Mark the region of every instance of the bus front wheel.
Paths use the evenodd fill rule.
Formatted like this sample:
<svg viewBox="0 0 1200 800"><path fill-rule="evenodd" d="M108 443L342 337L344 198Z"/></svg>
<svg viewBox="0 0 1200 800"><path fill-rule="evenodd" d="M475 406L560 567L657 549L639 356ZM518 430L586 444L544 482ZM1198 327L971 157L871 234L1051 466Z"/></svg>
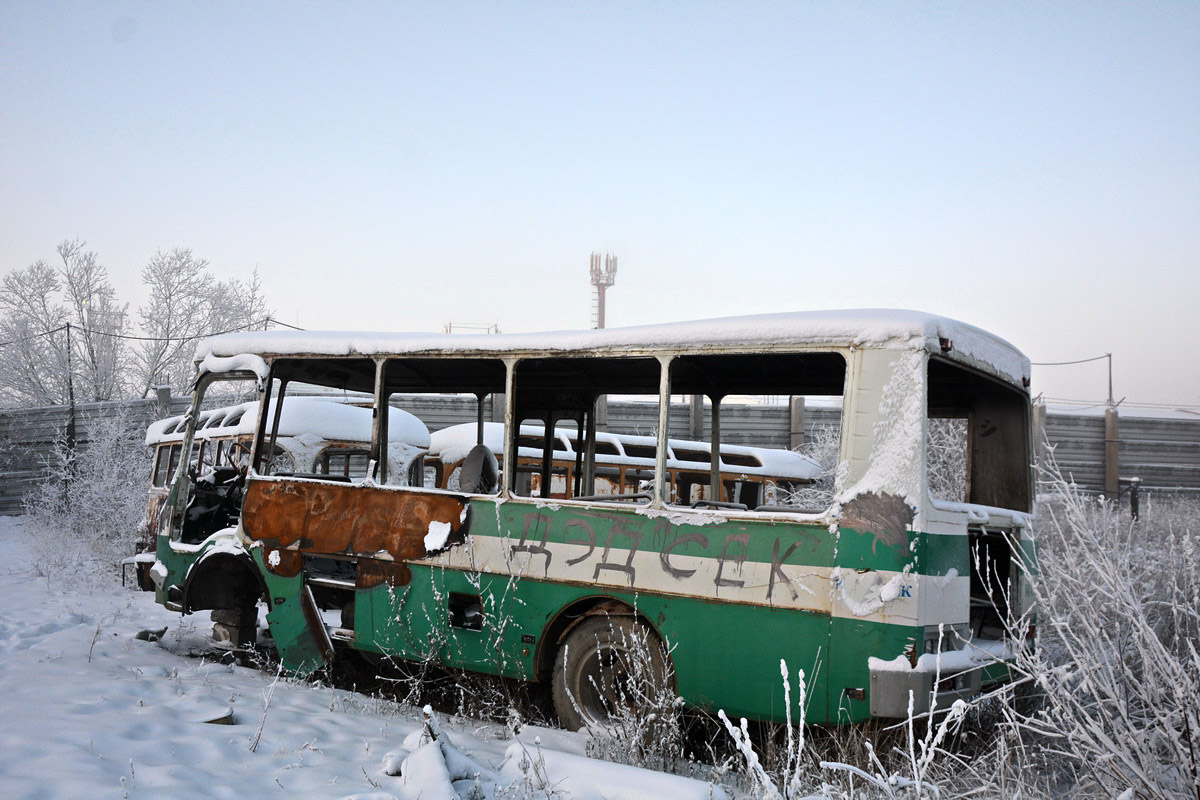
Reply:
<svg viewBox="0 0 1200 800"><path fill-rule="evenodd" d="M558 651L552 674L551 693L555 712L562 726L569 730L578 730L586 726L604 728L619 720L632 720L655 712L663 704L672 705L674 700L669 657L661 641L649 626L632 617L604 615L587 617L568 632Z"/></svg>

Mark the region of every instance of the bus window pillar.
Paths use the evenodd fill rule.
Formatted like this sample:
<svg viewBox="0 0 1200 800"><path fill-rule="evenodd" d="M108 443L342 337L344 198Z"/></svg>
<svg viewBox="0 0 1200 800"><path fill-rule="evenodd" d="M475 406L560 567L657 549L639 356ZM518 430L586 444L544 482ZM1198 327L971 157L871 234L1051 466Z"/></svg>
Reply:
<svg viewBox="0 0 1200 800"><path fill-rule="evenodd" d="M584 484L581 494L587 496L593 496L595 492L595 483L596 423L595 405L586 415L584 467Z"/></svg>
<svg viewBox="0 0 1200 800"><path fill-rule="evenodd" d="M279 381L279 389L270 430L270 437L266 449L265 457L260 454L256 470L260 468L264 474L274 473L272 462L277 452L277 441L283 407L283 402L286 395L286 388L288 384L288 379L284 378Z"/></svg>
<svg viewBox="0 0 1200 800"><path fill-rule="evenodd" d="M585 426L585 418L590 412L581 410L577 422L575 445L575 459L573 467L573 487L570 496L582 496L585 448L584 446Z"/></svg>
<svg viewBox="0 0 1200 800"><path fill-rule="evenodd" d="M711 446L709 496L710 501L715 502L721 501L721 468L720 445L720 406L723 396L715 393L710 395L711 409Z"/></svg>
<svg viewBox="0 0 1200 800"><path fill-rule="evenodd" d="M484 412L484 401L488 394L481 392L475 394L477 401L477 418L476 445L484 444L485 417Z"/></svg>
<svg viewBox="0 0 1200 800"><path fill-rule="evenodd" d="M667 499L667 461L671 396L670 369L674 356L658 356L660 371L658 429L656 447L654 485L651 508L663 508Z"/></svg>
<svg viewBox="0 0 1200 800"><path fill-rule="evenodd" d="M541 477L540 496L544 499L551 498L551 488L553 468L553 439L556 421L555 410L548 410L543 420L543 447L541 463Z"/></svg>
<svg viewBox="0 0 1200 800"><path fill-rule="evenodd" d="M390 395L385 386L386 361L382 358L375 361L376 370L372 425L372 457L375 461L375 469L368 472L381 486L388 481L387 469L388 465L388 399Z"/></svg>
<svg viewBox="0 0 1200 800"><path fill-rule="evenodd" d="M516 421L515 370L518 362L516 358L504 358L506 372L503 410L504 432L504 445L502 453L503 486L501 492L503 498L510 498L516 483L517 449L518 435L516 429Z"/></svg>

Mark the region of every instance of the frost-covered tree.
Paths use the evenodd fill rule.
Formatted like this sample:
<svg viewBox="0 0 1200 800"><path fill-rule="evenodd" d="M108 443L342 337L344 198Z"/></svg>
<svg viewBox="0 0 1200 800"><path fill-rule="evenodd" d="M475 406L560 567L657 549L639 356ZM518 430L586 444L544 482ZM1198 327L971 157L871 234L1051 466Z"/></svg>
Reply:
<svg viewBox="0 0 1200 800"><path fill-rule="evenodd" d="M62 264L58 269L41 260L7 274L0 285L0 396L8 404L45 405L66 403L72 387L77 399L91 401L108 400L124 395L126 347L119 335L128 333L125 308L119 305L105 268L98 262L95 252L85 251L85 242L65 240L56 248Z"/></svg>
<svg viewBox="0 0 1200 800"><path fill-rule="evenodd" d="M220 281L209 272L207 260L195 257L190 249L177 248L157 252L142 271L142 281L150 290L149 302L139 312L143 335L154 339L143 342L137 353L139 395L146 396L153 386L167 384L180 389L191 380L193 369L191 359L198 338L222 331L247 329L264 323L268 314L258 274L254 272L246 283L236 280Z"/></svg>
<svg viewBox="0 0 1200 800"><path fill-rule="evenodd" d="M34 565L38 572L61 581L80 572L102 571L111 576L121 558L133 554L146 507L145 476L149 475L151 458L143 443L146 422L128 410L121 414L93 418L85 433L86 445L78 449L64 437L57 442L47 460L48 476L44 483L24 499L28 522L35 534Z"/></svg>
<svg viewBox="0 0 1200 800"><path fill-rule="evenodd" d="M8 273L0 284L0 373L0 392L6 404L49 405L63 402L67 394L66 338L58 332L67 322L66 310L55 300L61 289L56 270L40 259L25 268Z"/></svg>
<svg viewBox="0 0 1200 800"><path fill-rule="evenodd" d="M77 241L63 241L57 250L62 260L63 288L72 322L70 331L74 374L80 379L76 386L77 398L93 401L114 399L123 396L128 356L126 340L120 337L128 333L127 306L119 305L105 268L99 264L95 252L83 251L84 243Z"/></svg>
<svg viewBox="0 0 1200 800"><path fill-rule="evenodd" d="M151 296L139 313L142 340L135 346L128 337L132 332L126 306L119 303L105 268L81 240L64 240L57 248L60 267L39 259L23 269L14 270L0 280L0 405L36 406L116 399L132 395L146 396L154 385L166 384L184 390L192 376L191 358L197 339L217 332L264 327L269 314L257 270L246 280L218 280L209 271L207 262L183 247L156 253L141 275Z"/></svg>

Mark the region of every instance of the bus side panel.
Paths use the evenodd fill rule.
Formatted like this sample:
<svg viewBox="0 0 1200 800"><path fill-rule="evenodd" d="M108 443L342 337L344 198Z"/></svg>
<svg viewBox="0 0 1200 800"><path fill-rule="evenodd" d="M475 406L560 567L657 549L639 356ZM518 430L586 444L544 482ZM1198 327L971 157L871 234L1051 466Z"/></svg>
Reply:
<svg viewBox="0 0 1200 800"><path fill-rule="evenodd" d="M435 660L450 667L526 679L534 677L532 646L521 641L523 633L540 631L530 619L529 603L521 596L538 594L514 580L510 588L507 576L481 574L472 576L464 572L415 562L408 564L408 581L403 584L384 584L356 591L356 647L412 661ZM456 602L479 600L483 617L478 627L455 626L454 610Z"/></svg>
<svg viewBox="0 0 1200 800"><path fill-rule="evenodd" d="M860 722L870 718L870 684L869 659L873 657L888 660L902 655L919 641L922 629L914 626L895 625L857 619L850 617L834 617L830 624L831 640L835 642L829 667L829 679L830 723Z"/></svg>
<svg viewBox="0 0 1200 800"><path fill-rule="evenodd" d="M677 691L690 706L713 712L723 708L731 717L786 720L780 660L786 661L791 690L793 720L800 720L799 669L805 672L807 719L817 723L827 721L825 678L827 672L829 617L823 614L742 604L717 603L702 599L627 592L526 578L518 580L498 575L479 575L413 563L411 584L401 587L380 586L357 595L356 613L371 616L361 621L355 646L411 660L435 659L451 667L526 679L535 678L537 644L557 650L557 641L541 641L559 611L582 601L612 599L634 609L652 624L671 649ZM483 622L478 630L454 626L450 607L456 595L481 598Z"/></svg>
<svg viewBox="0 0 1200 800"><path fill-rule="evenodd" d="M251 552L267 590L269 609L267 620L283 666L294 673L306 674L320 667L332 657L332 648L326 631L303 579L302 558L297 551L276 551L271 567L264 563L264 548L254 547Z"/></svg>
<svg viewBox="0 0 1200 800"><path fill-rule="evenodd" d="M688 598L644 597L639 597L639 608L656 626L671 646L678 692L690 706L714 713L723 709L732 720L743 717L786 722L781 661L785 663L790 690L792 722L798 723L801 719L799 671L805 672L804 720L818 724L828 720L827 694L830 618L826 614L749 605L716 603Z"/></svg>

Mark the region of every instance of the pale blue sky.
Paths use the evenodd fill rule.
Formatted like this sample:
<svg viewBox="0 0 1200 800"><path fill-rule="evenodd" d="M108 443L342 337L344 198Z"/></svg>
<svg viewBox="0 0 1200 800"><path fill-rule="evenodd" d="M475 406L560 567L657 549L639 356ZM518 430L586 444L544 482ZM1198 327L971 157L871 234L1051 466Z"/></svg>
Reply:
<svg viewBox="0 0 1200 800"><path fill-rule="evenodd" d="M995 331L1041 362L1115 352L1116 394L1133 400L1200 404L1200 3L826 2L761 3L73 3L0 1L0 270L50 257L61 238L80 237L101 255L126 299L139 303L138 272L157 248L190 247L223 276L243 276L257 264L278 317L309 328L438 329L447 322L496 322L506 331L588 327L591 303L586 267L592 249L617 253L621 271L609 297L609 325L810 308L901 306L950 315ZM1035 389L1053 397L1100 399L1106 391L1103 365L1035 369Z"/></svg>

